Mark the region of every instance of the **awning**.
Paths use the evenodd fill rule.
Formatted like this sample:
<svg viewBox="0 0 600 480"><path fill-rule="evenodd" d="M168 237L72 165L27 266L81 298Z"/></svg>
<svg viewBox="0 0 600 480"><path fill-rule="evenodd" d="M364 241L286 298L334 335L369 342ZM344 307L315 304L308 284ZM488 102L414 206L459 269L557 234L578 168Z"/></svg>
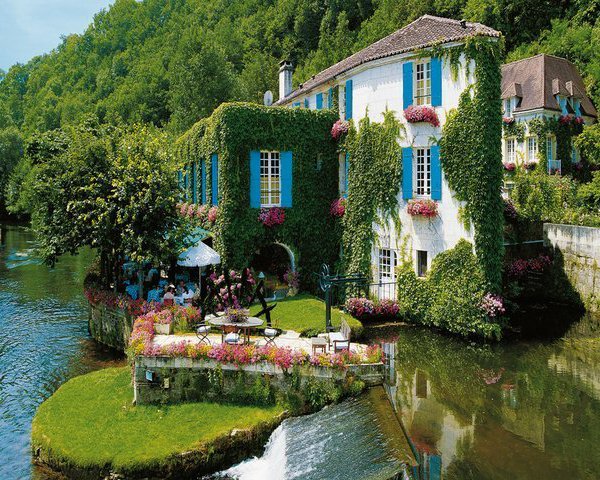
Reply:
<svg viewBox="0 0 600 480"><path fill-rule="evenodd" d="M201 241L199 242L182 253L178 258L177 265L185 267L201 267L211 265L220 264L221 261L220 256L216 251Z"/></svg>

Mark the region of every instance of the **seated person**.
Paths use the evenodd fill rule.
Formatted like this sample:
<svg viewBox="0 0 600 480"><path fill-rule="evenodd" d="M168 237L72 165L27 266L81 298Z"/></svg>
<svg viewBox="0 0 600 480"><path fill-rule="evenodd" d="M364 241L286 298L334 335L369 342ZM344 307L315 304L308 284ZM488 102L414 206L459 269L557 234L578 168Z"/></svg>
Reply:
<svg viewBox="0 0 600 480"><path fill-rule="evenodd" d="M163 304L168 305L173 305L175 296L175 286L173 285L169 285L166 292L163 297Z"/></svg>
<svg viewBox="0 0 600 480"><path fill-rule="evenodd" d="M181 296L187 289L186 284L184 280L180 280L178 283L176 290L176 294L179 296Z"/></svg>
<svg viewBox="0 0 600 480"><path fill-rule="evenodd" d="M181 295L184 304L192 304L192 300L194 296L194 291L193 291L186 286L184 291Z"/></svg>
<svg viewBox="0 0 600 480"><path fill-rule="evenodd" d="M150 302L160 302L161 300L161 295L163 291L158 285L155 285L153 289L149 290L147 296L147 301Z"/></svg>

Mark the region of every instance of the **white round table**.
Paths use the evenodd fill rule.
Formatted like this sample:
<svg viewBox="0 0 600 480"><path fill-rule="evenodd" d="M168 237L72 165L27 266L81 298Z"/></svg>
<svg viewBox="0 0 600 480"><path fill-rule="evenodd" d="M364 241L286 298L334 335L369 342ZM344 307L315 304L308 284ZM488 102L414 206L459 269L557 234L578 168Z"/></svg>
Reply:
<svg viewBox="0 0 600 480"><path fill-rule="evenodd" d="M207 320L210 325L221 328L224 332L228 327L230 328L234 327L244 331L244 334L246 338L245 343L249 343L249 334L250 330L255 329L263 325L264 321L259 318L255 317L249 317L243 322L234 322L230 321L227 317L223 316L218 316L220 317L211 318Z"/></svg>

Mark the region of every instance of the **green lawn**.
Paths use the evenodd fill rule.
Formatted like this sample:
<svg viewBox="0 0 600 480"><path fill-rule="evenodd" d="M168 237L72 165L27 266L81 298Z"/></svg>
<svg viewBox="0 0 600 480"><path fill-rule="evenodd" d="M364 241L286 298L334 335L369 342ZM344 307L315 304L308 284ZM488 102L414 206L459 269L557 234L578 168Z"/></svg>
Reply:
<svg viewBox="0 0 600 480"><path fill-rule="evenodd" d="M306 294L303 294L277 301L277 305L271 313L272 320L277 323L278 327L284 330L290 329L298 332L305 336L311 336L325 331L325 303L316 297ZM338 309L332 309L332 321L334 326L339 327L342 315L346 320L353 331L353 337L361 336L363 325L357 320L349 315L342 312ZM257 313L262 307L255 305L250 310L251 314Z"/></svg>
<svg viewBox="0 0 600 480"><path fill-rule="evenodd" d="M281 406L268 408L245 406L236 406L212 403L192 403L168 406L132 406L131 367L105 369L72 379L59 388L57 392L40 406L32 424L32 443L35 448L41 446L55 458L63 459L81 467L111 464L115 468L126 468L159 463L171 454L187 451L228 432L234 428L248 428L262 422L271 420L282 412Z"/></svg>

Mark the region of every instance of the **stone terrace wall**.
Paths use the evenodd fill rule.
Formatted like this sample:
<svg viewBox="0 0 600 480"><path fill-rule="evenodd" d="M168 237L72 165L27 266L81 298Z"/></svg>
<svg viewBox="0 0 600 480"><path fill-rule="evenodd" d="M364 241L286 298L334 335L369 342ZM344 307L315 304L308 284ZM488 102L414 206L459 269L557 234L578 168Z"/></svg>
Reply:
<svg viewBox="0 0 600 480"><path fill-rule="evenodd" d="M562 262L564 271L573 287L579 294L587 310L595 314L600 314L600 228L555 224L544 224L544 236L545 244L554 248L556 255L556 262Z"/></svg>
<svg viewBox="0 0 600 480"><path fill-rule="evenodd" d="M90 334L94 340L110 347L124 352L127 348L132 330L132 318L122 310L105 308L103 305L95 305L90 303L89 318L88 326Z"/></svg>
<svg viewBox="0 0 600 480"><path fill-rule="evenodd" d="M381 385L383 381L383 364L350 365L346 370L342 370L322 367L300 367L299 385L294 386L291 376L275 365L263 363L238 367L230 364L220 364L214 361L177 357L141 357L136 357L134 377L134 399L137 404L164 404L193 401L227 400L231 401L242 400L239 395L253 395L259 397L270 392L276 394L284 393L296 388L300 388L312 379L337 384L344 382L348 375L352 375L361 380L368 386ZM152 381L148 380L146 376L147 372L152 372Z"/></svg>

